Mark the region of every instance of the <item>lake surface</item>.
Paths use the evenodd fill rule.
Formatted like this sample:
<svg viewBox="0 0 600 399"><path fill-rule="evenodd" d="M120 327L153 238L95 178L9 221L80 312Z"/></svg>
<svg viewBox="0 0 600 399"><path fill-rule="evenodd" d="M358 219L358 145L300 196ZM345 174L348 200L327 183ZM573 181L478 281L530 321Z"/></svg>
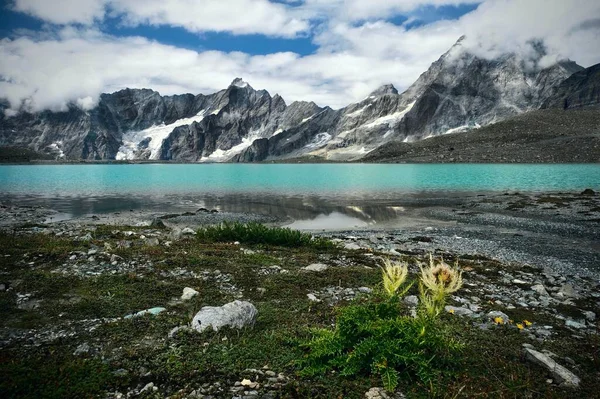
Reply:
<svg viewBox="0 0 600 399"><path fill-rule="evenodd" d="M402 204L411 199L418 202L419 198L469 193L514 191L529 192L560 191L578 191L588 188L600 188L600 164L553 164L549 165L513 164L93 164L86 165L0 165L0 201L31 205L42 205L76 216L92 213L105 213L133 209L144 209L166 211L178 209L192 209L203 206L229 211L252 212L267 214L279 214L298 220L328 216L335 212L342 218L354 207L353 212L359 214L370 205L376 218L391 218Z"/></svg>

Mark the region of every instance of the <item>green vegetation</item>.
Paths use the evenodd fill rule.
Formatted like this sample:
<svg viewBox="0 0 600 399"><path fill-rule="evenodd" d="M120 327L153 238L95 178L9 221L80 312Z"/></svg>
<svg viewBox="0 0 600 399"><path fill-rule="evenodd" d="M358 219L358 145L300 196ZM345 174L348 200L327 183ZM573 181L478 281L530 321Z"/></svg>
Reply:
<svg viewBox="0 0 600 399"><path fill-rule="evenodd" d="M333 245L331 241L305 233L287 228L275 227L268 227L262 224L255 222L251 222L246 224L237 222L231 223L226 222L220 225L203 228L198 231L198 239L208 242L231 242L238 241L245 244L256 244L280 246L291 247L310 247L318 249L331 248Z"/></svg>
<svg viewBox="0 0 600 399"><path fill-rule="evenodd" d="M400 290L406 279L408 272L408 265L384 261L383 280L384 295L370 302L339 309L335 330L319 329L314 331L314 338L306 344L310 351L303 363L305 367L303 371L306 375L321 374L331 370L339 370L340 375L347 376L372 373L380 376L384 387L393 392L397 386L401 373L407 374L408 379L416 375L425 385L438 378L441 372L452 370L457 364L457 355L462 345L452 338L447 327L438 318L446 296L460 288L462 281L458 272L442 262L435 266L431 257L430 267L421 270L420 287L421 308L416 317L404 314L406 310L401 304L401 296L408 289Z"/></svg>

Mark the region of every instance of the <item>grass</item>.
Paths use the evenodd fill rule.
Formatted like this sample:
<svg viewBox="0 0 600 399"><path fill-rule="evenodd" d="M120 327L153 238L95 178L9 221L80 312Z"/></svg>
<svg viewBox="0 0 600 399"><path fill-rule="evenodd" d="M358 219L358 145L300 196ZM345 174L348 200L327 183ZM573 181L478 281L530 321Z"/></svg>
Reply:
<svg viewBox="0 0 600 399"><path fill-rule="evenodd" d="M317 249L331 248L333 245L331 241L305 233L287 228L275 227L268 227L262 224L255 222L251 222L246 224L237 222L231 223L226 222L217 226L210 226L199 230L197 236L199 240L207 242L233 242L238 241L239 243L292 247L309 247Z"/></svg>
<svg viewBox="0 0 600 399"><path fill-rule="evenodd" d="M109 243L115 248L122 228L100 228L89 243L40 234L13 235L0 233L0 280L13 288L0 293L0 339L5 340L11 333L47 335L49 330L75 332L34 346L25 339L0 348L0 398L75 398L104 397L106 392L123 392L152 382L160 388L160 396L179 397L207 383L221 382L227 388L243 378L252 378L244 370L268 365L274 371L284 373L292 379L276 393L280 398L362 398L370 387L382 385L380 377L362 373L349 377L330 372L312 376L300 375L299 361L308 354L301 344L310 339L312 328L331 328L340 312L363 303L364 298L331 306L325 302L310 302L305 295L333 286L377 288L382 273L371 255L330 246L268 244L262 241L250 246L256 253L246 254L230 242L241 239L210 240L187 239L173 242L172 247L135 245L117 253L127 261L139 265L128 272L89 277L52 273L69 259L70 253ZM398 381L398 387L409 398L495 397L499 398L528 397L536 398L595 397L600 390L600 341L595 337L578 340L566 335L540 345L561 355L571 357L579 365L575 371L582 379L582 388L573 394L546 383L547 372L521 359L521 344L528 341L525 334L504 326L482 331L469 320L443 313L442 319L450 335L465 344L460 357L456 357L462 368L434 375L427 384L410 371ZM218 279L171 275L178 268L200 276L207 272L230 276L231 284L258 308L259 314L254 328L201 333L183 332L171 339L166 336L172 328L187 324L199 309L207 305L218 306L236 299L236 294L223 290ZM101 317L113 318L154 306L165 306L168 310L158 316L100 323L94 328L87 327L84 321ZM479 275L494 279L501 264L461 258L461 265L474 267ZM41 302L39 308L31 310L17 309L16 293L30 293ZM168 305L188 285L201 293L188 302ZM316 261L333 265L323 273L307 273L300 268ZM93 353L76 356L72 353L84 342L94 348ZM258 271L278 265L288 273L262 274ZM538 322L534 314L517 314L508 313L516 320L526 319ZM408 294L417 294L418 288L413 286ZM127 370L121 377L114 372ZM146 234L142 228L135 233Z"/></svg>

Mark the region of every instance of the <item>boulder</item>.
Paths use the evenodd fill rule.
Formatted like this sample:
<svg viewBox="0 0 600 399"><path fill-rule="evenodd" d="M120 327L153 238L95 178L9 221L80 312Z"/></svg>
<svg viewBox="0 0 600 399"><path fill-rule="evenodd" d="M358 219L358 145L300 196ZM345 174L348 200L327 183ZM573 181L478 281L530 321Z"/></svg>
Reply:
<svg viewBox="0 0 600 399"><path fill-rule="evenodd" d="M529 348L525 348L524 353L526 359L547 369L552 375L554 380L563 386L568 387L575 388L579 386L580 380L577 376L567 369L559 364L547 355Z"/></svg>
<svg viewBox="0 0 600 399"><path fill-rule="evenodd" d="M249 302L236 300L219 307L205 306L194 317L192 323L192 328L200 332L205 330L210 327L216 332L223 327L241 328L249 325L253 325L256 319L258 312L254 305Z"/></svg>

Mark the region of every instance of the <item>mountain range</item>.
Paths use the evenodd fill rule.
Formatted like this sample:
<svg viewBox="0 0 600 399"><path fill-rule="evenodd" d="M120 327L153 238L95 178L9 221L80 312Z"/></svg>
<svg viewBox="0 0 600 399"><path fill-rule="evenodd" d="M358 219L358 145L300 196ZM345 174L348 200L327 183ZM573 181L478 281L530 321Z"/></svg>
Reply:
<svg viewBox="0 0 600 399"><path fill-rule="evenodd" d="M513 52L491 59L479 57L464 47L462 37L453 47L430 66L408 89L401 93L391 84L380 87L363 100L338 110L319 106L312 102L297 101L288 105L281 96L255 89L238 77L225 89L213 94L163 96L150 89L126 89L110 94L101 94L97 106L90 110L84 110L71 103L64 112L46 111L31 113L24 110L9 118L3 111L10 106L6 101L0 101L0 146L25 148L66 160L158 160L188 162L245 162L274 161L307 157L337 161L357 160L392 143L412 143L436 136L473 130L542 108L571 109L600 104L600 65L585 69L568 59L546 67L538 65L545 54L541 45L534 56L526 59Z"/></svg>

